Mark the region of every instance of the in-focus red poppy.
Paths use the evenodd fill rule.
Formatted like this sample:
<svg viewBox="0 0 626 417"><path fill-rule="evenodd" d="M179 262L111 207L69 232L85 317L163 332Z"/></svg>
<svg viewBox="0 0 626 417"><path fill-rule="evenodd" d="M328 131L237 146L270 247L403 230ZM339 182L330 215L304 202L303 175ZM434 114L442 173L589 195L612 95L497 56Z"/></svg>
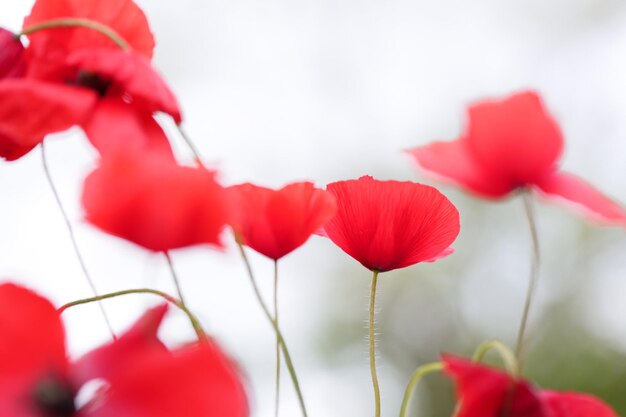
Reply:
<svg viewBox="0 0 626 417"><path fill-rule="evenodd" d="M166 308L162 306L150 310L128 331L116 341L97 349L76 362L69 362L66 351L64 329L58 313L50 302L30 291L12 284L1 284L0 289L0 415L15 417L98 417L117 416L174 417L178 416L201 417L217 415L231 417L244 417L248 415L247 400L239 377L234 367L213 342L199 342L170 352L158 339L156 333ZM77 396L82 387L92 381L100 387L84 404L77 402Z"/></svg>
<svg viewBox="0 0 626 417"><path fill-rule="evenodd" d="M124 153L108 155L102 159L99 167L86 178L84 185L82 200L87 220L104 231L154 251L166 251L198 244L211 244L221 247L220 235L229 220L229 206L226 192L215 179L215 173L204 168L195 168L179 166L171 159L158 154Z"/></svg>
<svg viewBox="0 0 626 417"><path fill-rule="evenodd" d="M598 399L588 394L569 392L558 392L537 389L523 379L515 379L509 375L496 369L453 356L445 356L443 359L445 372L455 381L460 405L457 417L498 417L505 415L512 417L617 417L616 413L607 405Z"/></svg>
<svg viewBox="0 0 626 417"><path fill-rule="evenodd" d="M93 119L110 119L122 109L145 122L157 111L171 115L178 124L182 120L176 97L149 63L154 42L143 12L130 0L116 0L112 2L67 0L63 1L37 0L31 14L25 21L25 30L56 18L76 18L92 21L105 26L120 36L130 49L123 50L98 31L83 27L53 27L28 34L30 44L26 51L24 76L7 82L0 82L0 156L8 160L15 160L27 153L44 139L47 134L63 131L75 125L80 125L101 154L117 150L118 140L105 141L102 137L112 137L107 129L100 129L101 123L94 123ZM134 136L127 136L133 149L146 143L142 138L134 144ZM115 101L117 105L98 105L104 101ZM162 148L149 144L147 151ZM149 121L155 129L159 125L154 121ZM115 107L114 113L106 113Z"/></svg>
<svg viewBox="0 0 626 417"><path fill-rule="evenodd" d="M318 189L310 182L291 183L278 190L274 190L248 183L234 186L228 188L235 215L233 219L232 226L242 243L273 260L277 260L288 254L306 242L310 236L327 222L336 213L336 204L332 195L324 190Z"/></svg>
<svg viewBox="0 0 626 417"><path fill-rule="evenodd" d="M421 262L434 260L448 255L452 251L450 247L460 231L459 213L452 203L434 187L407 181L378 181L367 175L356 180L339 181L328 185L327 190L335 196L338 208L337 213L323 228L325 235L344 251L372 271L383 272L405 267Z"/></svg>
<svg viewBox="0 0 626 417"><path fill-rule="evenodd" d="M612 223L626 223L626 211L620 206L578 177L559 170L558 163L563 147L563 140L560 128L548 111L537 92L525 91L501 100L479 102L469 107L469 120L465 131L459 139L450 142L437 142L408 151L425 171L453 182L474 193L487 198L503 198L515 190L524 187L534 187L547 196L553 196L584 211L593 218Z"/></svg>

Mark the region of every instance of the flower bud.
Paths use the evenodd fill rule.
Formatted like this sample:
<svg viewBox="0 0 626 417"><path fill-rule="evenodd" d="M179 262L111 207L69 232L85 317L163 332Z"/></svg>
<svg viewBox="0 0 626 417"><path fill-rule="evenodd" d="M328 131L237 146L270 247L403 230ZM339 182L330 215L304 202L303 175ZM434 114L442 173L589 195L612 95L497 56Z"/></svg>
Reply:
<svg viewBox="0 0 626 417"><path fill-rule="evenodd" d="M7 78L15 78L23 76L26 68L24 56L24 48L18 37L12 32L2 28L0 28L0 79Z"/></svg>

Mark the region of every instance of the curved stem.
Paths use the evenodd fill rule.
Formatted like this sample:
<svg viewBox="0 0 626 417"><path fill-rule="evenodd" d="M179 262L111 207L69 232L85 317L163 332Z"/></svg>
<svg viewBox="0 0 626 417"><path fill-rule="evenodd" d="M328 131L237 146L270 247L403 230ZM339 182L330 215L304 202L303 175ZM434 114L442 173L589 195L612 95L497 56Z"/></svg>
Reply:
<svg viewBox="0 0 626 417"><path fill-rule="evenodd" d="M507 370L513 377L517 378L519 375L519 368L517 360L513 352L503 343L497 340L492 340L482 343L477 349L473 356L473 362L481 362L486 354L492 349L498 352Z"/></svg>
<svg viewBox="0 0 626 417"><path fill-rule="evenodd" d="M123 50L130 50L130 47L126 40L112 28L99 22L83 18L70 18L61 18L49 20L23 29L17 36L26 36L39 31L57 28L78 27L82 27L90 29L100 33L109 39Z"/></svg>
<svg viewBox="0 0 626 417"><path fill-rule="evenodd" d="M444 366L441 362L435 362L421 366L413 373L405 391L401 407L400 413L400 417L406 417L408 414L411 402L414 395L416 386L425 375L443 370Z"/></svg>
<svg viewBox="0 0 626 417"><path fill-rule="evenodd" d="M381 412L379 383L378 380L376 366L375 341L375 301L377 280L379 272L374 270L373 272L370 295L369 308L369 356L370 368L375 400L375 417L380 417Z"/></svg>
<svg viewBox="0 0 626 417"><path fill-rule="evenodd" d="M94 297L74 301L61 306L58 310L59 314L61 314L70 307L72 307L93 302L101 302L102 300L130 294L151 294L159 296L183 311L187 316L193 328L197 335L199 340L203 340L207 337L199 321L191 311L185 306L183 302L168 294L154 289L140 288L142 289L131 289L105 294Z"/></svg>
<svg viewBox="0 0 626 417"><path fill-rule="evenodd" d="M239 239L236 239L239 250L244 263L257 300L263 311L265 316L270 322L279 340L281 348L294 388L296 392L301 410L304 417L308 416L300 386L293 363L284 339L276 321L273 318L267 306L262 297L258 287L248 258L245 252L244 248Z"/></svg>
<svg viewBox="0 0 626 417"><path fill-rule="evenodd" d="M280 341L277 335L276 340L275 354L276 358L276 368L275 391L275 416L278 417L279 413L280 381L280 372L281 366L280 359L281 361L280 348ZM278 327L278 261L274 259L274 321Z"/></svg>
<svg viewBox="0 0 626 417"><path fill-rule="evenodd" d="M164 252L164 253L172 278L174 282L179 300L185 305L186 305L186 303L183 296L182 290L178 276L174 267L172 259L168 251Z"/></svg>
<svg viewBox="0 0 626 417"><path fill-rule="evenodd" d="M532 243L532 262L528 288L527 292L522 316L515 346L515 356L519 365L520 371L522 367L522 355L525 333L530 309L533 297L539 276L540 260L540 251L537 228L535 218L532 201L532 196L530 191L525 191L522 195L526 215L531 235Z"/></svg>
<svg viewBox="0 0 626 417"><path fill-rule="evenodd" d="M44 142L41 142L41 153L43 169L48 183L57 205L65 223L72 246L84 276L94 296L98 297L98 292L94 282L89 272L77 242L73 226L64 207L50 171L47 160ZM99 301L98 306L101 312L107 327L114 341L116 336L107 313L102 303Z"/></svg>

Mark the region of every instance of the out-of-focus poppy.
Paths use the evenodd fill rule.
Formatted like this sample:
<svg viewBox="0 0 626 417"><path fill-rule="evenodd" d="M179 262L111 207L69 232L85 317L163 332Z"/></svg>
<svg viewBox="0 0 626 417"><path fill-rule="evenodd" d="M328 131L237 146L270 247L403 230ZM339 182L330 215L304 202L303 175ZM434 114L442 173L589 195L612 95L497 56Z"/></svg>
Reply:
<svg viewBox="0 0 626 417"><path fill-rule="evenodd" d="M248 183L229 187L229 192L234 212L233 227L242 243L256 251L272 259L277 260L288 254L306 242L310 236L327 222L336 213L336 206L333 195L323 190L318 189L310 182L291 183L278 190L274 190Z"/></svg>
<svg viewBox="0 0 626 417"><path fill-rule="evenodd" d="M582 209L594 218L613 223L626 224L626 211L620 206L578 177L559 170L558 163L563 147L563 140L560 128L536 93L527 90L501 100L479 102L469 107L469 120L465 131L458 140L446 142L437 142L408 151L422 169L428 172L458 184L464 188L483 197L495 199L505 197L515 190L524 187L532 187Z"/></svg>

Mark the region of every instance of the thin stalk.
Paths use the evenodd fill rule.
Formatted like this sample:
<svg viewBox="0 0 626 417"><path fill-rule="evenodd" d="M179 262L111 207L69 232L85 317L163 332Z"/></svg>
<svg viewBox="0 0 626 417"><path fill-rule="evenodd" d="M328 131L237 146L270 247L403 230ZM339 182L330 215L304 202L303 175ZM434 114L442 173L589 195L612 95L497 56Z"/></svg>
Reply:
<svg viewBox="0 0 626 417"><path fill-rule="evenodd" d="M100 33L109 39L123 50L129 50L130 47L126 40L112 28L96 21L83 18L61 18L49 20L26 28L16 36L26 36L39 31L57 28L78 27L82 27L90 29Z"/></svg>
<svg viewBox="0 0 626 417"><path fill-rule="evenodd" d="M164 253L171 275L172 278L175 285L178 297L181 302L186 305L185 299L184 299L180 282L178 275L175 270L171 256L170 255L168 251L164 252Z"/></svg>
<svg viewBox="0 0 626 417"><path fill-rule="evenodd" d="M281 359L280 350L280 340L277 334L276 341L275 353L276 359L276 367L275 390L275 416L278 417L279 413L280 382ZM278 261L274 259L274 320L277 326L279 322L278 315Z"/></svg>
<svg viewBox="0 0 626 417"><path fill-rule="evenodd" d="M497 340L490 340L481 344L476 350L473 356L473 361L479 363L483 360L484 356L492 349L498 353L508 372L516 379L519 375L519 368L517 360L513 352L503 343Z"/></svg>
<svg viewBox="0 0 626 417"><path fill-rule="evenodd" d="M262 297L254 276L250 263L243 246L237 238L237 244L244 263L257 300L263 311L265 316L270 322L279 340L281 348L294 388L296 392L301 410L304 417L308 416L300 386L293 363L284 339L278 325L272 316L267 306Z"/></svg>
<svg viewBox="0 0 626 417"><path fill-rule="evenodd" d="M377 271L373 271L369 303L369 357L371 376L373 386L375 402L375 417L380 417L381 412L380 397L380 391L376 367L375 338L375 301L377 280L379 272Z"/></svg>
<svg viewBox="0 0 626 417"><path fill-rule="evenodd" d="M41 142L41 153L43 169L48 183L57 205L65 223L72 246L84 276L94 296L98 297L98 292L94 282L88 270L80 249L78 245L73 226L65 209L51 174L47 160L44 142ZM116 336L107 313L102 303L99 301L98 306L101 312L107 327L114 341Z"/></svg>
<svg viewBox="0 0 626 417"><path fill-rule="evenodd" d="M59 314L63 313L68 308L93 302L101 302L102 300L130 294L154 294L164 299L184 312L187 316L199 340L203 340L207 337L199 321L191 311L186 307L182 301L164 292L152 289L141 288L139 289L131 289L105 294L99 296L73 301L62 306L58 310Z"/></svg>
<svg viewBox="0 0 626 417"><path fill-rule="evenodd" d="M530 231L532 242L532 261L528 288L525 302L515 347L515 354L521 373L522 363L522 355L524 342L524 338L527 326L528 318L530 309L537 284L539 275L540 263L540 250L536 223L532 201L532 196L530 192L526 190L522 195L526 215Z"/></svg>
<svg viewBox="0 0 626 417"><path fill-rule="evenodd" d="M199 167L205 167L198 149L194 143L183 128L181 124L176 124L177 128L181 136L193 155L196 163Z"/></svg>
<svg viewBox="0 0 626 417"><path fill-rule="evenodd" d="M415 388L420 381L425 375L443 370L444 366L441 362L434 362L419 367L412 375L405 391L401 407L400 413L400 417L404 417L408 416L410 405L415 392Z"/></svg>

